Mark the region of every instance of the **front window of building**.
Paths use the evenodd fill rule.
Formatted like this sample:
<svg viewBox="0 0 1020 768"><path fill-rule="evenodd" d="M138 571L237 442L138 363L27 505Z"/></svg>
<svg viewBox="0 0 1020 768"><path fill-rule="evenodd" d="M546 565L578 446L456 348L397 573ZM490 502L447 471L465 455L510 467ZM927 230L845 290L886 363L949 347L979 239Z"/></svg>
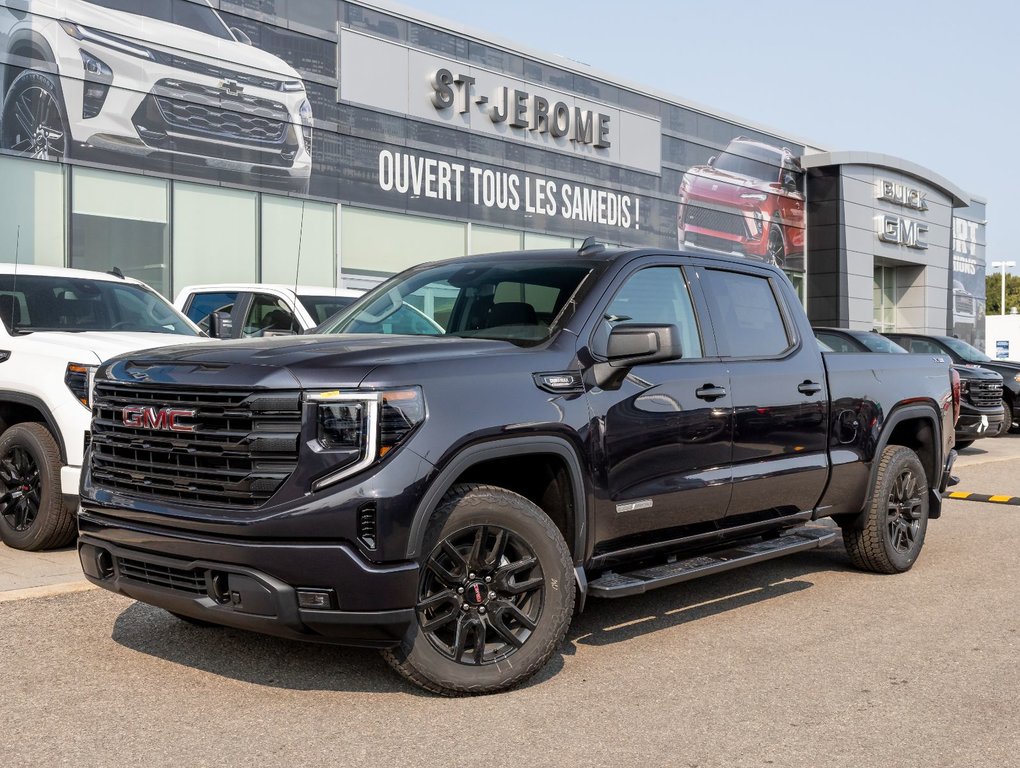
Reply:
<svg viewBox="0 0 1020 768"><path fill-rule="evenodd" d="M876 266L874 270L874 329L880 332L892 331L896 329L896 269L891 267Z"/></svg>

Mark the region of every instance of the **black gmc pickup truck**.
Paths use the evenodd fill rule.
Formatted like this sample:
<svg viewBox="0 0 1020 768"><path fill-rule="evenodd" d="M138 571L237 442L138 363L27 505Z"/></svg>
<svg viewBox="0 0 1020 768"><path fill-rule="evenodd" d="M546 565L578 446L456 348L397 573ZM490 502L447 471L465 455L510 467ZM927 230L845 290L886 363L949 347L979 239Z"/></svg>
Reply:
<svg viewBox="0 0 1020 768"><path fill-rule="evenodd" d="M790 282L777 268L730 258L586 245L577 250L501 254L426 264L398 275L351 306L319 335L173 347L113 359L96 372L91 447L81 491L79 551L84 573L96 585L160 607L194 623L213 623L298 639L379 647L391 665L421 688L448 695L494 692L523 681L547 663L586 598L629 595L829 543L835 532L807 522L829 516L839 523L850 559L861 568L886 574L910 569L921 551L929 519L938 517L953 460L953 423L960 398L945 359L935 356L821 353Z"/></svg>

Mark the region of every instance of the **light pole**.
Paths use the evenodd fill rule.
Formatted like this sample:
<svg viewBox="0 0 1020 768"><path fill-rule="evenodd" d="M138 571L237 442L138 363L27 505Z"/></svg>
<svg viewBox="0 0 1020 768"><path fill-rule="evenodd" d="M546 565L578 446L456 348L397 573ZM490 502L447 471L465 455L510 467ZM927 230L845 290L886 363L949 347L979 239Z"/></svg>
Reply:
<svg viewBox="0 0 1020 768"><path fill-rule="evenodd" d="M1015 261L997 261L990 263L993 269L1001 269L1002 273L1001 290L1001 298L1000 311L1001 315L1006 315L1005 302L1006 274L1007 269L1017 266Z"/></svg>

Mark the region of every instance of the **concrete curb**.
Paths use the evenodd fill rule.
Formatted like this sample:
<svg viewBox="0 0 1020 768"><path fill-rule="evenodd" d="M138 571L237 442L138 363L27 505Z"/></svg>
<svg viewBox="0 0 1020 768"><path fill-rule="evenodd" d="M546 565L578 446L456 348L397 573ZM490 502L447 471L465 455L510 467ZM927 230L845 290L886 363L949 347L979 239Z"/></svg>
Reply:
<svg viewBox="0 0 1020 768"><path fill-rule="evenodd" d="M49 597L63 594L81 592L98 588L85 580L78 581L0 592L0 603L11 602L36 598Z"/></svg>

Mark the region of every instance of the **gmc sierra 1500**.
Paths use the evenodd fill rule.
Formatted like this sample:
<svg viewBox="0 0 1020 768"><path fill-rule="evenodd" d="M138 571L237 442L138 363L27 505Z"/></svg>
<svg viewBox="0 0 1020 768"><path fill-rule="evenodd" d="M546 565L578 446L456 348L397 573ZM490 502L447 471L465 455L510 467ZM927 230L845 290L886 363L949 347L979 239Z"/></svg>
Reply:
<svg viewBox="0 0 1020 768"><path fill-rule="evenodd" d="M579 250L501 254L426 264L398 275L355 303L320 335L205 344L122 356L101 366L95 377L92 440L79 517L81 565L91 582L187 618L299 639L375 646L412 683L441 694L489 693L519 683L544 665L564 637L574 609L590 597L621 597L828 543L834 532L804 523L827 515L838 522L852 562L882 574L909 570L920 553L929 519L938 516L953 459L953 422L959 398L946 360L935 355L821 354L793 287L778 268L732 258L585 245ZM408 305L431 317L443 334L396 335L388 319Z"/></svg>

